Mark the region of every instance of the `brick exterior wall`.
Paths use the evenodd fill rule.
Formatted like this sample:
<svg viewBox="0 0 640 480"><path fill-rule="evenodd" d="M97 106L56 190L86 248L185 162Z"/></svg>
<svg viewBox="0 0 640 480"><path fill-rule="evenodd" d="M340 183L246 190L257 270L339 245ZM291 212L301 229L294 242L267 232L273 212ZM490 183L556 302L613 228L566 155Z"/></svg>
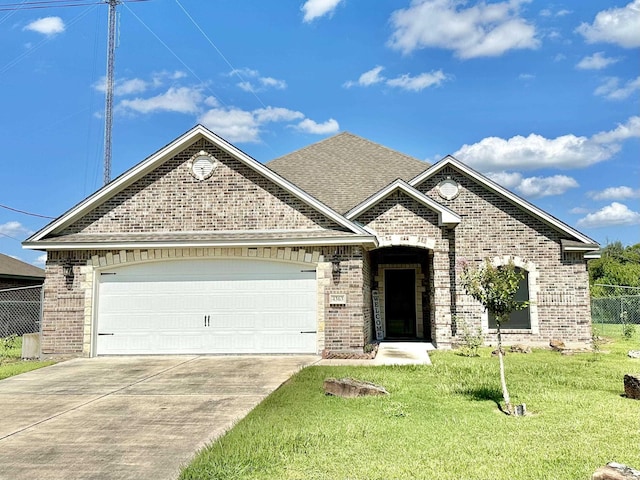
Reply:
<svg viewBox="0 0 640 480"><path fill-rule="evenodd" d="M108 200L78 221L64 230L61 235L76 233L112 233L171 232L290 229L344 229L273 183L217 147L204 140L200 140ZM218 165L211 177L203 181L196 180L189 172L189 159L202 150L211 153L218 161Z"/></svg>

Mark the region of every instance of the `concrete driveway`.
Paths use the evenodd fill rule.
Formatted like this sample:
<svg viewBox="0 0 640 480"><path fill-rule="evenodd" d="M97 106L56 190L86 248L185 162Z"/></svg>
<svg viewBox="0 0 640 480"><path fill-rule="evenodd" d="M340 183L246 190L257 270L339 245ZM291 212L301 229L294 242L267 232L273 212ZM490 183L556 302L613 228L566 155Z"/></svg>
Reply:
<svg viewBox="0 0 640 480"><path fill-rule="evenodd" d="M0 381L0 480L140 479L176 479L182 465L188 463L198 449L224 432L299 369L318 360L315 356L202 356L104 357L88 359L76 359Z"/></svg>

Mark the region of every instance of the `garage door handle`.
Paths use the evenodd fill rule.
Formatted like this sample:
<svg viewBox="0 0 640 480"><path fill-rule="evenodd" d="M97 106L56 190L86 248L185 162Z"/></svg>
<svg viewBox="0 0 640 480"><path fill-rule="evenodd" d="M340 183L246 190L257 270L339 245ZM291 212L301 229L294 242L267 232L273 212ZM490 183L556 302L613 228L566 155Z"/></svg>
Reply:
<svg viewBox="0 0 640 480"><path fill-rule="evenodd" d="M209 327L210 325L210 315L205 315L204 318L204 325L205 327Z"/></svg>
<svg viewBox="0 0 640 480"><path fill-rule="evenodd" d="M318 332L316 331L302 331L299 333L304 334L314 334Z"/></svg>
<svg viewBox="0 0 640 480"><path fill-rule="evenodd" d="M98 336L103 336L108 335L112 336L115 334L113 333L98 333Z"/></svg>

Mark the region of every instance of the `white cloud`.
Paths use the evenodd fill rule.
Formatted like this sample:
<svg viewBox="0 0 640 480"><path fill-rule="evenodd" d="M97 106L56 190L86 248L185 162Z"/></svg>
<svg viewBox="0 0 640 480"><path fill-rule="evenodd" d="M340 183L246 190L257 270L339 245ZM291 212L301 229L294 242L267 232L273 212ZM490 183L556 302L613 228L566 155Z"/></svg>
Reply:
<svg viewBox="0 0 640 480"><path fill-rule="evenodd" d="M199 110L199 104L203 99L203 95L200 88L186 87L170 87L166 92L146 99L138 98L131 100L123 100L117 105L116 110L122 112L132 112L146 114L161 111L165 111L181 113L197 113Z"/></svg>
<svg viewBox="0 0 640 480"><path fill-rule="evenodd" d="M620 124L613 130L597 133L592 138L593 141L601 144L608 144L625 140L632 138L640 138L640 116L635 116L629 118L625 124Z"/></svg>
<svg viewBox="0 0 640 480"><path fill-rule="evenodd" d="M534 198L557 195L561 195L571 188L576 188L579 186L577 182L574 178L563 175L556 175L548 177L531 177L523 179L521 183L515 188L518 192L525 196Z"/></svg>
<svg viewBox="0 0 640 480"><path fill-rule="evenodd" d="M236 108L212 108L200 116L198 121L231 142L260 142L261 128L264 124L278 122L290 122L295 120L304 119L304 115L300 112L278 107L269 107L248 111ZM333 133L333 131L323 132L331 126L330 122L334 122L337 130L337 122L332 119L324 124L318 124L306 118L301 123L308 128L301 128L299 123L296 128L312 133ZM316 131L312 131L315 124Z"/></svg>
<svg viewBox="0 0 640 480"><path fill-rule="evenodd" d="M601 42L612 43L627 48L634 48L640 46L640 0L635 0L625 6L620 8L613 8L601 11L597 14L592 24L583 23L575 30L584 37L587 43L594 43Z"/></svg>
<svg viewBox="0 0 640 480"><path fill-rule="evenodd" d="M323 134L327 134L336 133L339 129L339 124L335 119L331 118L323 123L317 123L310 119L306 119L300 122L296 127L297 129L307 133L323 135Z"/></svg>
<svg viewBox="0 0 640 480"><path fill-rule="evenodd" d="M438 86L449 77L440 70L427 73L422 73L416 76L405 74L395 78L387 78L380 74L384 68L383 66L377 66L362 74L357 81L348 81L343 84L344 87L349 88L353 86L361 86L366 87L380 83L384 83L391 87L412 91L420 91L431 86Z"/></svg>
<svg viewBox="0 0 640 480"><path fill-rule="evenodd" d="M17 221L10 221L0 225L0 235L11 237L22 236L30 233L30 230Z"/></svg>
<svg viewBox="0 0 640 480"><path fill-rule="evenodd" d="M615 202L593 213L588 214L577 222L578 227L587 228L599 228L615 226L623 226L640 225L640 213L630 210L626 205Z"/></svg>
<svg viewBox="0 0 640 480"><path fill-rule="evenodd" d="M626 186L619 186L617 187L610 187L605 189L601 191L593 192L588 192L588 196L596 200L620 200L634 198L640 198L640 189L634 189L630 187Z"/></svg>
<svg viewBox="0 0 640 480"><path fill-rule="evenodd" d="M65 25L62 19L56 16L48 17L40 18L30 23L22 29L32 31L49 36L55 35L61 33L65 31Z"/></svg>
<svg viewBox="0 0 640 480"><path fill-rule="evenodd" d="M121 96L137 94L146 91L149 85L146 81L138 78L134 78L130 79L117 79L114 84L114 95ZM97 91L104 92L106 91L106 77L103 76L101 79L96 82L93 86Z"/></svg>
<svg viewBox="0 0 640 480"><path fill-rule="evenodd" d="M248 92L254 92L263 91L270 88L282 90L287 88L287 84L286 81L270 77L261 77L259 71L247 68L243 68L241 69L235 69L228 73L229 76L237 76L241 81L236 85L241 89ZM257 80L257 84L245 79L250 78Z"/></svg>
<svg viewBox="0 0 640 480"><path fill-rule="evenodd" d="M526 137L517 135L506 140L498 137L487 137L472 145L464 145L453 155L476 169L492 171L499 169L535 169L544 167L563 168L577 168L584 167L607 160L620 150L619 142L632 137L640 137L640 117L630 117L626 124L620 125L612 131L601 132L591 137L579 136L571 134L560 136L553 139L548 139L540 135L532 134Z"/></svg>
<svg viewBox="0 0 640 480"><path fill-rule="evenodd" d="M620 86L620 80L616 77L607 78L604 83L597 88L594 92L595 95L602 96L610 100L622 100L627 98L632 95L635 91L640 90L640 76L633 80L627 81L624 85Z"/></svg>
<svg viewBox="0 0 640 480"><path fill-rule="evenodd" d="M303 21L308 23L317 18L327 15L331 16L342 0L308 0L302 5L301 9L304 13Z"/></svg>
<svg viewBox="0 0 640 480"><path fill-rule="evenodd" d="M257 123L261 124L269 122L291 121L303 118L305 117L301 112L289 110L289 109L278 107L272 107L271 106L264 108L255 110L253 114Z"/></svg>
<svg viewBox="0 0 640 480"><path fill-rule="evenodd" d="M536 28L517 15L521 1L511 0L499 3L481 3L465 8L460 7L466 3L455 0L414 0L409 8L397 10L392 13L390 21L394 31L388 43L393 48L401 51L406 54L418 49L432 47L453 50L458 58L466 59L478 57L499 56L512 49L533 49L539 46L540 42L536 37Z"/></svg>
<svg viewBox="0 0 640 480"><path fill-rule="evenodd" d="M234 108L228 109L215 108L207 111L199 117L199 122L216 133L231 142L255 142L259 141L259 125L252 112Z"/></svg>
<svg viewBox="0 0 640 480"><path fill-rule="evenodd" d="M533 80L536 78L535 75L531 74L523 73L518 76L519 79L524 81L528 81Z"/></svg>
<svg viewBox="0 0 640 480"><path fill-rule="evenodd" d="M523 178L520 173L502 171L504 172L491 172L487 174L489 178L506 188L516 191L524 196L534 198L547 196L560 195L564 193L571 188L576 188L579 186L576 180L571 177L560 175L556 175L548 177L531 177Z"/></svg>
<svg viewBox="0 0 640 480"><path fill-rule="evenodd" d="M370 70L361 74L359 78L356 82L352 81L347 81L343 86L347 88L358 85L361 86L368 86L376 84L384 81L385 77L380 75L380 74L384 68L383 66L376 66Z"/></svg>
<svg viewBox="0 0 640 480"><path fill-rule="evenodd" d="M591 70L599 70L605 68L610 65L617 63L619 60L619 58L606 57L604 52L597 52L592 55L584 57L576 66L578 69Z"/></svg>
<svg viewBox="0 0 640 480"><path fill-rule="evenodd" d="M397 87L405 90L414 91L420 91L431 86L436 86L441 84L448 77L440 70L432 72L420 74L414 77L406 74L396 78L387 80L386 84L392 87Z"/></svg>
<svg viewBox="0 0 640 480"><path fill-rule="evenodd" d="M500 185L508 189L513 189L519 185L522 180L522 174L515 172L509 172L504 171L500 172L490 172L485 175L489 178Z"/></svg>
<svg viewBox="0 0 640 480"><path fill-rule="evenodd" d="M580 215L588 213L590 211L586 208L582 207L575 207L569 210L570 215L571 214L580 214Z"/></svg>

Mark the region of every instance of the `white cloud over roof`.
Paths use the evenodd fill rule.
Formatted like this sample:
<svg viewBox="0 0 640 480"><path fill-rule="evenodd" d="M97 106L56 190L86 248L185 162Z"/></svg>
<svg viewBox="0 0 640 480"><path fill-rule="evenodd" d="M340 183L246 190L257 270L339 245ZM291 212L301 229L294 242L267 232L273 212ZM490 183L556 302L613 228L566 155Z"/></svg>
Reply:
<svg viewBox="0 0 640 480"><path fill-rule="evenodd" d="M591 24L587 23L583 23L575 30L584 37L587 43L596 43L600 42L611 43L627 48L634 48L640 46L640 0L635 0L623 7L604 10L599 12Z"/></svg>
<svg viewBox="0 0 640 480"><path fill-rule="evenodd" d="M633 198L640 198L640 189L635 189L631 187L627 186L619 186L615 187L609 187L601 191L591 192L588 193L588 196L596 200L621 200Z"/></svg>
<svg viewBox="0 0 640 480"><path fill-rule="evenodd" d="M563 175L557 175L546 177L537 176L524 178L519 172L503 172L491 172L486 175L495 182L506 188L516 191L525 197L534 198L564 194L568 189L580 187L578 183L574 178Z"/></svg>
<svg viewBox="0 0 640 480"><path fill-rule="evenodd" d="M577 221L577 225L582 228L601 228L615 226L623 226L640 225L640 213L633 211L623 204L616 202L612 203L593 213L588 214L584 217Z"/></svg>
<svg viewBox="0 0 640 480"><path fill-rule="evenodd" d="M547 167L558 168L581 168L609 159L620 150L620 142L629 138L640 137L640 117L630 117L626 123L619 125L613 130L598 133L590 137L569 134L550 139L532 133L526 137L518 135L507 139L496 137L487 137L474 144L462 146L453 156L481 171L512 170L518 169L529 170Z"/></svg>
<svg viewBox="0 0 640 480"><path fill-rule="evenodd" d="M391 48L399 50L407 54L417 49L428 48L440 48L454 51L456 56L463 59L500 56L510 50L537 48L541 43L536 37L536 28L519 15L519 8L521 1L513 0L497 3L480 3L464 8L465 3L454 0L415 0L409 8L393 11L390 21L394 31L388 43Z"/></svg>

